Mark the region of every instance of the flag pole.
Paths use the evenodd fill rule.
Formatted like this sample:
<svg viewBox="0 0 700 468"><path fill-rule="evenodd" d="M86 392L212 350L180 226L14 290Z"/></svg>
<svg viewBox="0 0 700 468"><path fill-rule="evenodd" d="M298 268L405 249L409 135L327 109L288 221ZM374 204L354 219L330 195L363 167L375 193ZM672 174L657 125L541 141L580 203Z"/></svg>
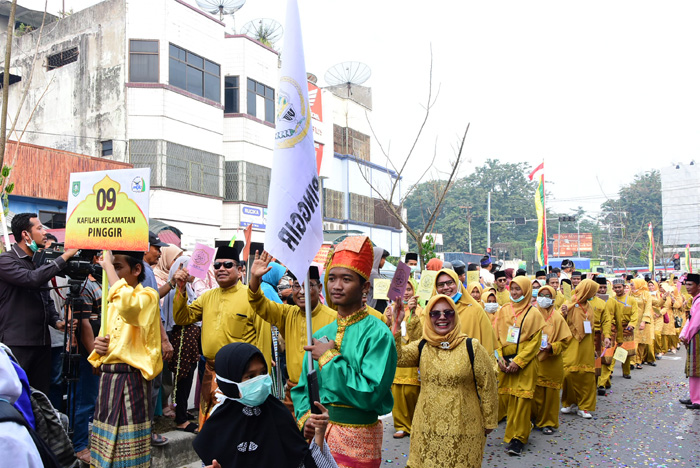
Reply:
<svg viewBox="0 0 700 468"><path fill-rule="evenodd" d="M313 332L312 327L312 314L310 298L310 288L309 284L310 280L310 275L309 270L307 270L306 279L304 283L305 305L306 326L307 336L307 343L310 347L312 344L312 336ZM311 353L307 351L308 367L309 372L314 369L313 362L313 358Z"/></svg>

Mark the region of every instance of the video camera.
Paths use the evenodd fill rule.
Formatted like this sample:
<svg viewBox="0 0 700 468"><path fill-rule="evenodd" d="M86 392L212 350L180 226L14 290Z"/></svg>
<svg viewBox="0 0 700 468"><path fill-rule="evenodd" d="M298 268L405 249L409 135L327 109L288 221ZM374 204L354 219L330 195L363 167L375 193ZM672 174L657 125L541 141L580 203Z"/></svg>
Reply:
<svg viewBox="0 0 700 468"><path fill-rule="evenodd" d="M102 281L102 267L98 264L92 264L93 258L99 251L93 250L81 250L66 262L66 267L56 276L67 277L73 280L83 281L87 279L88 275L92 275L97 281ZM63 243L53 243L49 249L44 249L34 254L33 259L34 264L38 267L55 260L63 254L65 250Z"/></svg>

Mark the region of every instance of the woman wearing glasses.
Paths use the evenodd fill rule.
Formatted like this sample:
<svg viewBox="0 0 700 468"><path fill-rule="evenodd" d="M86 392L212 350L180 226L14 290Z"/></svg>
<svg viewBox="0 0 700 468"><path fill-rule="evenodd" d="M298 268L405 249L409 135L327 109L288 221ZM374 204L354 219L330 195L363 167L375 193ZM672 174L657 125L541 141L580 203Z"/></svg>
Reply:
<svg viewBox="0 0 700 468"><path fill-rule="evenodd" d="M461 332L459 316L454 302L449 296L438 294L431 298L423 312L423 325L417 319L408 323L408 334L412 335L417 327L423 326L423 339L404 344L398 329L395 338L398 354L398 367L419 367L421 379L421 389L413 420L408 467L415 468L423 466L481 467L486 437L497 425L497 386L490 356L478 340L469 338ZM402 304L396 304L393 314L400 324L406 314Z"/></svg>
<svg viewBox="0 0 700 468"><path fill-rule="evenodd" d="M455 304L455 311L458 313L460 321L460 331L471 338L476 338L482 345L491 357L495 348L495 337L491 322L481 305L469 294L454 270L448 269L441 269L436 277L433 294L440 294L448 296L452 299Z"/></svg>
<svg viewBox="0 0 700 468"><path fill-rule="evenodd" d="M520 456L524 445L527 443L531 429L531 409L536 385L538 361L536 357L540 349L542 332L545 322L540 312L530 304L532 285L527 276L520 276L513 279L510 285L511 302L500 309L496 319L497 327L496 331L498 342L497 346L499 373L498 380L499 394L505 397L507 421L504 440L508 444L507 450L510 455Z"/></svg>

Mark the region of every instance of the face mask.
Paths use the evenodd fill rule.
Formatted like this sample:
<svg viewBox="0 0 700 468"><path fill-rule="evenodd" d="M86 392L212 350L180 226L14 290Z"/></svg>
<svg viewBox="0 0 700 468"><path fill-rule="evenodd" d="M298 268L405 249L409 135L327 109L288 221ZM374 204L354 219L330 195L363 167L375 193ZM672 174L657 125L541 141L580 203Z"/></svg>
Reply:
<svg viewBox="0 0 700 468"><path fill-rule="evenodd" d="M514 299L512 295L510 295L510 300L515 303L519 303L520 302L524 299L524 295L517 299Z"/></svg>
<svg viewBox="0 0 700 468"><path fill-rule="evenodd" d="M452 298L455 304L461 299L463 293L459 292L452 296Z"/></svg>
<svg viewBox="0 0 700 468"><path fill-rule="evenodd" d="M540 307L545 309L550 307L553 303L553 301L551 298L543 297L537 297L537 302Z"/></svg>
<svg viewBox="0 0 700 468"><path fill-rule="evenodd" d="M539 289L533 289L532 291L532 295L533 297L537 297L538 293L539 293Z"/></svg>
<svg viewBox="0 0 700 468"><path fill-rule="evenodd" d="M271 393L272 379L269 374L264 374L244 382L239 383L228 380L216 375L216 379L224 383L236 384L238 387L241 394L241 398L229 398L235 401L237 401L246 406L252 407L259 406L264 402Z"/></svg>
<svg viewBox="0 0 700 468"><path fill-rule="evenodd" d="M651 291L650 294L653 295L657 295L657 291Z"/></svg>
<svg viewBox="0 0 700 468"><path fill-rule="evenodd" d="M402 300L404 301L402 301L404 305L407 305L409 301L405 299Z"/></svg>
<svg viewBox="0 0 700 468"><path fill-rule="evenodd" d="M498 309L499 306L498 303L486 303L484 306L486 312L491 313L495 313Z"/></svg>
<svg viewBox="0 0 700 468"><path fill-rule="evenodd" d="M34 240L30 243L26 241L25 242L26 246L33 252L37 252L39 248L38 247L38 246Z"/></svg>

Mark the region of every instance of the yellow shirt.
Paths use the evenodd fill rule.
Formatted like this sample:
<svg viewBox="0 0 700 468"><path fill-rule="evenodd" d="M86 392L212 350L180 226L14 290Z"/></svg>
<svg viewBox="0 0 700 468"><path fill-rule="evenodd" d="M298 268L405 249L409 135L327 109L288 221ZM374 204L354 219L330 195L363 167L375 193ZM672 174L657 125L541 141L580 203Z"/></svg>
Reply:
<svg viewBox="0 0 700 468"><path fill-rule="evenodd" d="M178 291L173 302L173 315L175 323L179 325L186 325L202 320L201 340L203 354L206 359L214 360L217 352L225 345L235 342L244 342L259 346L265 324L270 327L255 314L248 301L248 288L239 282L233 286L225 289L215 288L207 291L199 297L191 304L187 306L187 299ZM270 370L271 358L271 346L262 346L260 350L263 354Z"/></svg>
<svg viewBox="0 0 700 468"><path fill-rule="evenodd" d="M123 278L109 288L108 297L109 301L106 322L107 330L103 333L110 335L110 339L107 354L100 356L94 350L87 359L94 367L98 367L102 364L127 364L140 370L143 377L149 381L156 377L162 370L159 298L158 293L151 288L145 288L140 284L133 288L127 284Z"/></svg>
<svg viewBox="0 0 700 468"><path fill-rule="evenodd" d="M287 369L291 383L295 385L299 382L305 352L303 348L307 343L305 310L295 305L280 304L265 298L260 287L256 293L248 288L248 299L253 310L264 320L277 327L286 343L286 351ZM336 320L337 312L319 302L312 312L312 332L314 333Z"/></svg>

